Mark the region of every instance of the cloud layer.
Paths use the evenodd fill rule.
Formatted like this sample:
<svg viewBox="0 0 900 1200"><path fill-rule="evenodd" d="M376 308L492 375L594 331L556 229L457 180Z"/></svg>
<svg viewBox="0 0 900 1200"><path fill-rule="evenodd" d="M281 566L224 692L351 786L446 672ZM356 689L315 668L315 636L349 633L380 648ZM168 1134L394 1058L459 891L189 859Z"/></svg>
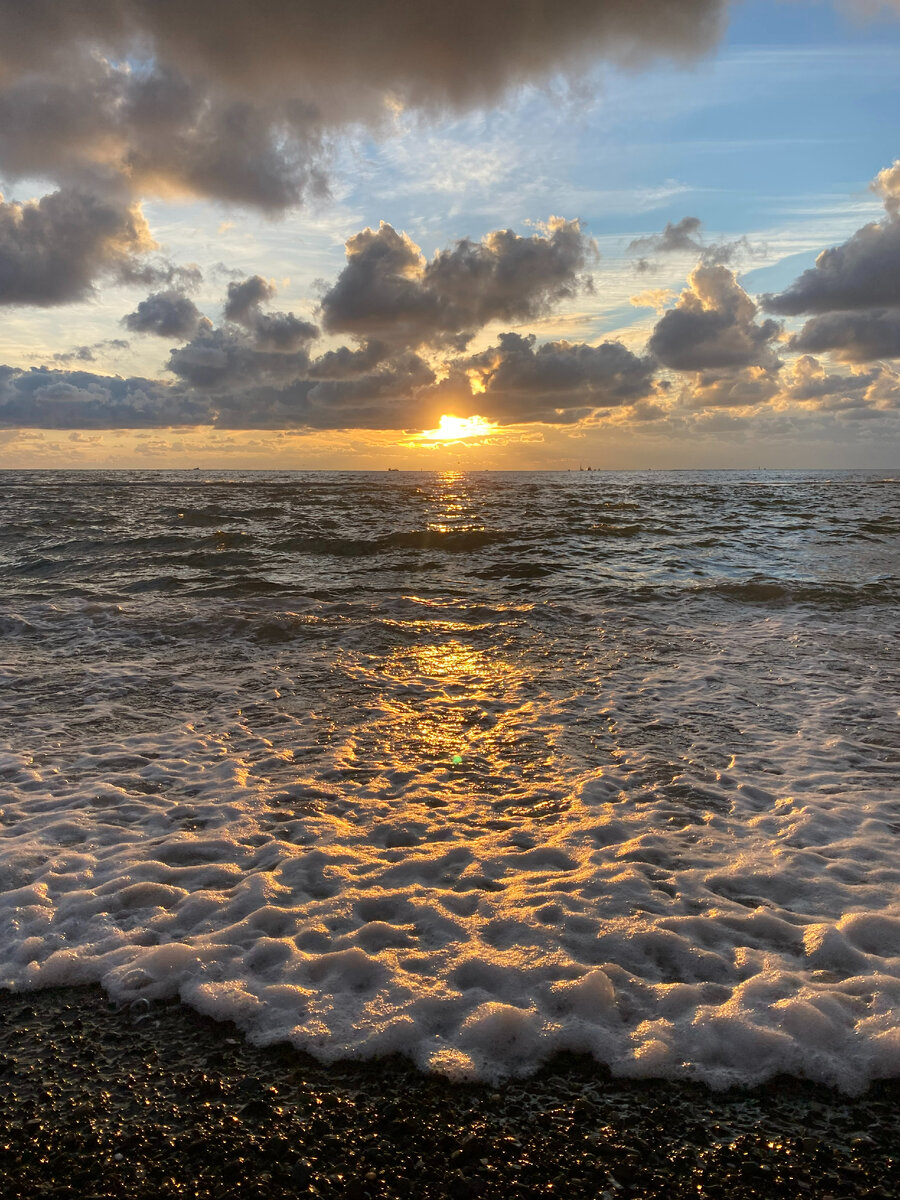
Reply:
<svg viewBox="0 0 900 1200"><path fill-rule="evenodd" d="M3 202L0 211L0 305L55 305L82 298L95 284L154 248L138 205L147 196L193 196L277 213L327 192L332 140L350 128L386 129L400 109L472 108L495 100L511 87L545 80L556 72L579 73L602 59L634 67L659 57L690 59L709 49L721 34L727 0L537 0L512 8L501 0L461 0L452 6L436 0L343 0L335 6L283 0L88 0L0 0L0 177L14 186L20 179L50 180L54 191L32 206Z"/></svg>
<svg viewBox="0 0 900 1200"><path fill-rule="evenodd" d="M524 238L508 230L494 231L477 243L464 239L427 262L411 238L386 225L354 235L347 243L347 266L321 299L322 324L328 332L351 334L353 343L314 351L320 327L289 312L272 311L276 287L258 275L228 283L221 325L214 325L180 288L153 292L122 320L127 330L185 342L171 351L167 365L174 382L111 379L78 371L5 369L0 397L0 424L87 428L206 423L231 428L416 428L434 421L448 403L462 416L478 411L505 423L524 421L570 422L596 409L623 405L651 394L654 363L611 341L598 346L557 341L537 348L535 338L506 331L490 350L466 356L467 344L488 325L537 317L590 282L581 273L594 249L577 222L554 218L543 231Z"/></svg>
<svg viewBox="0 0 900 1200"><path fill-rule="evenodd" d="M462 350L480 328L492 321L516 322L538 318L561 300L572 297L586 281L580 275L594 253L593 243L584 235L579 222L552 218L545 232L524 238L509 230L490 232L479 244L465 239L427 263L415 243L383 221L378 231L366 229L347 242L347 266L321 301L323 326L328 331L407 345L447 345Z"/></svg>
<svg viewBox="0 0 900 1200"><path fill-rule="evenodd" d="M614 414L676 434L690 414L704 414L705 426L738 428L748 414L805 408L854 420L896 413L900 394L896 371L885 366L844 374L829 371L811 353L784 365L782 325L763 318L729 266L700 259L672 308L663 307L642 355L611 339L595 344L536 338L507 327L534 319L593 284L585 271L595 258L594 246L577 221L554 219L529 237L497 229L477 243L465 238L427 260L409 236L386 224L361 231L346 242L346 266L320 296L319 323L274 308L276 285L259 275L229 281L218 325L201 312L186 290L197 282L195 269L152 268L171 284L153 292L122 320L128 331L182 343L169 350L168 380L111 377L63 368L93 361L91 346L57 356L54 368L0 368L0 426L72 429L131 428L208 425L224 429L421 429L435 426L442 413L489 418L501 425L539 423L563 426ZM790 345L859 362L898 353L897 310L863 308L816 315ZM697 238L698 224L682 222L659 235L667 241ZM879 177L892 224L895 170ZM111 258L112 269L133 270L127 254ZM492 333L487 349L469 350L472 340ZM784 296L808 286L803 276ZM324 342L343 335L344 345Z"/></svg>
<svg viewBox="0 0 900 1200"><path fill-rule="evenodd" d="M844 362L863 362L900 356L900 160L877 174L871 189L881 195L887 213L882 221L865 225L843 244L822 251L814 267L804 272L782 294L762 296L761 303L767 311L788 316L814 314L791 340L789 348L801 351L828 352Z"/></svg>
<svg viewBox="0 0 900 1200"><path fill-rule="evenodd" d="M495 99L511 86L541 80L557 70L577 71L604 57L633 66L658 56L692 58L710 48L720 34L725 0L605 0L535 0L514 10L500 0L462 0L451 6L432 0L344 0L338 5L297 4L294 0L194 0L190 5L174 0L33 0L0 2L0 168L9 178L42 176L69 183L99 169L129 181L137 194L183 192L280 210L324 186L323 136L351 123L377 125L400 105L428 108L473 107Z"/></svg>

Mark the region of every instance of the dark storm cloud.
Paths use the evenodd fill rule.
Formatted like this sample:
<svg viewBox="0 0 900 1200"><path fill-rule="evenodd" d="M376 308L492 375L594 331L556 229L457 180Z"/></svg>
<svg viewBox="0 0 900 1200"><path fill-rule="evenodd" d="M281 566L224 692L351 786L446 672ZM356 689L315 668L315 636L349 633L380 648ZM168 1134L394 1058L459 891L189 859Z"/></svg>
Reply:
<svg viewBox="0 0 900 1200"><path fill-rule="evenodd" d="M664 314L655 326L647 348L663 365L679 371L698 371L755 366L772 369L778 362L771 343L780 331L778 323L772 320L756 323L756 306L737 281L733 272L722 265L697 267L689 277L689 286L683 290L675 307Z"/></svg>
<svg viewBox="0 0 900 1200"><path fill-rule="evenodd" d="M23 204L0 200L0 305L23 305L51 306L77 300L90 293L97 276L122 277L134 266L134 256L152 249L154 244L138 208L117 198L73 190L55 192L36 201Z"/></svg>
<svg viewBox="0 0 900 1200"><path fill-rule="evenodd" d="M494 231L477 244L465 238L427 263L417 245L387 224L363 231L347 241L347 266L320 302L324 329L411 347L424 344L447 345L462 350L477 330L492 321L523 321L542 315L554 304L575 294L584 281L580 274L594 254L592 241L584 234L578 222L553 219L545 232L524 238L509 230Z"/></svg>
<svg viewBox="0 0 900 1200"><path fill-rule="evenodd" d="M138 304L136 310L122 318L122 325L131 332L154 334L161 337L182 340L186 340L195 336L203 325L211 329L211 323L204 317L191 299L182 292L173 289L152 294Z"/></svg>

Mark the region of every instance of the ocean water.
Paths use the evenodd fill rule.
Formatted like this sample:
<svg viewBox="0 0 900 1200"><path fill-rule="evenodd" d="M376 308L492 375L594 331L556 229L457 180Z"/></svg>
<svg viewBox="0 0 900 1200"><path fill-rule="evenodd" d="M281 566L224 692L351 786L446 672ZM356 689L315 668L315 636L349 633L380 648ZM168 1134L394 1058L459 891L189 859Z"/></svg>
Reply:
<svg viewBox="0 0 900 1200"><path fill-rule="evenodd" d="M755 1083L782 1071L856 1090L875 1077L900 1075L899 473L217 473L195 472L4 472L0 485L0 985L19 990L95 981L123 1005L168 996L237 1024L257 1043L287 1040L325 1060L402 1052L422 1067L462 1079L526 1074L561 1049L588 1052L621 1076L693 1077L715 1086Z"/></svg>

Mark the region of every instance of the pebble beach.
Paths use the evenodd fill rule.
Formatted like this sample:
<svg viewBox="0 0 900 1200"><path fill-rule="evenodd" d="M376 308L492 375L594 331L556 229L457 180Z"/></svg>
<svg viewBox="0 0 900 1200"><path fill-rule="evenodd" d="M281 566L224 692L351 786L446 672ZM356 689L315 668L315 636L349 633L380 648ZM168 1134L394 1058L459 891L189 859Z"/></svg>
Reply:
<svg viewBox="0 0 900 1200"><path fill-rule="evenodd" d="M810 1196L818 1200L888 1199L895 1196L900 1160L899 1084L880 1082L856 1098L795 1079L781 1077L753 1090L712 1091L703 1085L614 1079L590 1059L560 1056L533 1077L496 1088L426 1076L398 1057L325 1066L289 1047L254 1048L232 1026L209 1020L178 1004L112 1005L99 989L81 988L3 996L0 1010L0 1181L7 1200L31 1198L258 1197L437 1198L624 1197L742 1199Z"/></svg>

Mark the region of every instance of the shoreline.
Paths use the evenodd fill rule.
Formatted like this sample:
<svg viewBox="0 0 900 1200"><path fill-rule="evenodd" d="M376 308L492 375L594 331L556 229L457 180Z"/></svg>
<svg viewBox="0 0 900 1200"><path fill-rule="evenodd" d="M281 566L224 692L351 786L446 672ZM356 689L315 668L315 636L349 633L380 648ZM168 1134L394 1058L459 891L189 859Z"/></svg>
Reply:
<svg viewBox="0 0 900 1200"><path fill-rule="evenodd" d="M900 1080L880 1081L856 1098L787 1076L748 1091L711 1092L704 1084L617 1079L591 1059L569 1056L555 1059L534 1076L500 1085L462 1084L423 1074L402 1058L322 1064L289 1046L253 1047L231 1025L217 1023L174 1001L118 1009L97 986L4 994L0 1000L0 1179L5 1197L245 1197L332 1196L360 1200L397 1197L614 1197L679 1198L866 1197L888 1200L900 1163Z"/></svg>

